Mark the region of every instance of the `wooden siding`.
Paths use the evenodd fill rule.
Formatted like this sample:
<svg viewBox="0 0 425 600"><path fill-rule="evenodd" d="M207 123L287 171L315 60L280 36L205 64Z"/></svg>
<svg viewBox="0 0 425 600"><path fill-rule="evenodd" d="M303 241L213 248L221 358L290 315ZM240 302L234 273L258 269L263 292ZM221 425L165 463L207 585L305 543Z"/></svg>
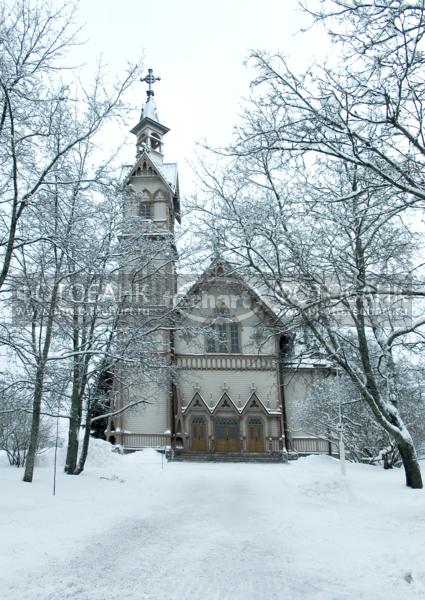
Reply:
<svg viewBox="0 0 425 600"><path fill-rule="evenodd" d="M177 372L177 378L182 406L187 407L197 391L200 394L209 408L215 407L225 391L239 409L244 406L254 392L264 404L266 408L274 411L279 408L277 370L253 370L248 372L242 369L200 369L182 369Z"/></svg>
<svg viewBox="0 0 425 600"><path fill-rule="evenodd" d="M123 413L123 421L122 429L133 432L143 434L150 434L154 432L163 432L170 428L169 418L168 389L168 384L166 380L161 384L148 383L143 386L134 386L129 390L128 403L144 399L149 403L147 404L140 404L129 410Z"/></svg>

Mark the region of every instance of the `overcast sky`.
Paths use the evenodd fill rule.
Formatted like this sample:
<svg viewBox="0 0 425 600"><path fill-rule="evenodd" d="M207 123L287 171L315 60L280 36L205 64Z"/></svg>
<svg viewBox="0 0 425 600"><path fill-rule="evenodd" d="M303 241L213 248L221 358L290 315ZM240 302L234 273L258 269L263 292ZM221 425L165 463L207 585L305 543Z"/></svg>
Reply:
<svg viewBox="0 0 425 600"><path fill-rule="evenodd" d="M80 0L80 19L86 23L83 37L89 41L84 48L85 61L93 63L97 55L102 55L112 74L119 73L127 61L136 61L144 54L144 72L150 66L161 79L155 86L155 96L161 121L171 129L165 140L166 160L179 162L182 193L189 193L187 187L191 185L191 174L185 162L193 160L197 142L205 138L211 144L222 144L229 140L240 109L242 97L249 95L249 83L254 73L243 64L251 48L284 52L294 64L314 55L322 44L322 38L316 34L306 37L296 32L310 21L300 12L296 0ZM135 106L133 126L138 120L140 109L146 97L146 85L141 83L133 88L131 99ZM130 144L123 156L123 161L132 162L134 158L132 147L135 138L126 131L122 131L122 137Z"/></svg>

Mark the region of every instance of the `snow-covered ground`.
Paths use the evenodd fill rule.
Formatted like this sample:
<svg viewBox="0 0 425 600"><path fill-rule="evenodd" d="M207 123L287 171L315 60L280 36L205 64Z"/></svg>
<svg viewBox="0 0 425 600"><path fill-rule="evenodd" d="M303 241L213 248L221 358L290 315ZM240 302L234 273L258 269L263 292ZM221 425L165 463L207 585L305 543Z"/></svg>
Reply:
<svg viewBox="0 0 425 600"><path fill-rule="evenodd" d="M312 457L285 465L174 463L161 466L161 457L152 450L125 456L110 453L108 445L97 441L86 471L77 478L58 473L56 498L51 495L53 472L49 456L36 472L34 484L21 483L22 471L7 467L4 460L0 470L0 598L6 600L196 600L345 600L407 600L425 597L425 492L405 489L401 472L349 464L346 481L341 481L338 461L327 457Z"/></svg>

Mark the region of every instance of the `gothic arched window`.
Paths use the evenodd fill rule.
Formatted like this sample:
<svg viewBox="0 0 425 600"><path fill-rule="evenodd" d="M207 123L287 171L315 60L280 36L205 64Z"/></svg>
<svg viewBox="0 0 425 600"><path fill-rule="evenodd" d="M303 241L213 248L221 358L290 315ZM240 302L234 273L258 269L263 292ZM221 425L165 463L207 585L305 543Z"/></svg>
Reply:
<svg viewBox="0 0 425 600"><path fill-rule="evenodd" d="M139 213L143 220L144 219L151 219L152 217L151 202L141 202L140 205L140 209Z"/></svg>
<svg viewBox="0 0 425 600"><path fill-rule="evenodd" d="M206 353L240 353L240 326L238 322L228 319L219 318L207 326L206 335Z"/></svg>
<svg viewBox="0 0 425 600"><path fill-rule="evenodd" d="M240 345L239 324L234 321L230 323L230 344L231 350L229 350L233 353L239 353L240 351Z"/></svg>

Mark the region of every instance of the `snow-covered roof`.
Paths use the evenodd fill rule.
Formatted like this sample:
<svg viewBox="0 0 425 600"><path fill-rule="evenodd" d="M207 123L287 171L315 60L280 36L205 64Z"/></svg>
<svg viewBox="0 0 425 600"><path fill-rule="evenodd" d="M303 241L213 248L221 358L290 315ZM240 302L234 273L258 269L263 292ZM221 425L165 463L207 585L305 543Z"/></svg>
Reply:
<svg viewBox="0 0 425 600"><path fill-rule="evenodd" d="M178 170L177 163L163 163L160 156L156 156L154 153L150 152L149 157L152 161L162 177L167 183L171 188L174 193L175 193L177 189L178 175Z"/></svg>
<svg viewBox="0 0 425 600"><path fill-rule="evenodd" d="M175 196L178 196L178 168L177 163L162 163L162 156L151 151L147 148L143 148L138 157L136 164L131 166L127 165L123 166L122 170L129 168L129 171L124 178L124 184L128 183L133 173L142 160L147 158L152 164L166 185L168 185Z"/></svg>

